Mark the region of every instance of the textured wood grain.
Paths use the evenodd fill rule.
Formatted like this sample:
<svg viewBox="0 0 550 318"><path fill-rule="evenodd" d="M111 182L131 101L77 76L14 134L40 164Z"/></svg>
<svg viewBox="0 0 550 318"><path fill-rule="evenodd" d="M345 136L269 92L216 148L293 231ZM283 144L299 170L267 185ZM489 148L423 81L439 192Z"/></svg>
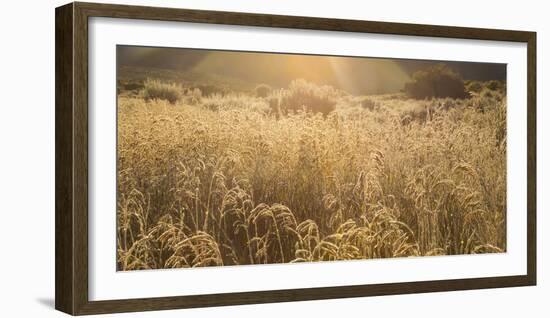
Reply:
<svg viewBox="0 0 550 318"><path fill-rule="evenodd" d="M400 294L535 285L536 281L536 34L531 32L364 21L240 13L83 3L72 3L56 9L56 308L72 315L230 305ZM528 179L527 228L528 238L527 255L528 275L500 277L350 286L189 296L99 301L88 301L88 86L88 17L105 17L253 26L389 34L521 42L528 43L528 132L527 137Z"/></svg>
<svg viewBox="0 0 550 318"><path fill-rule="evenodd" d="M73 192L73 150L72 146L73 102L73 59L72 54L73 44L72 11L73 5L70 4L57 8L55 14L56 21L55 36L55 77L56 81L55 90L56 99L55 105L55 218L55 307L59 310L70 313L74 313L74 287L73 283L75 278L74 271L74 227L72 214Z"/></svg>
<svg viewBox="0 0 550 318"><path fill-rule="evenodd" d="M536 55L536 33L530 33L528 41L527 64L528 62L527 105L528 109L527 116L527 192L527 240L528 244L527 249L527 257L528 279L532 285L536 285L537 261L536 253L537 245L537 240L536 235L537 231L536 224L536 204L537 200L536 181L536 160L536 135L537 131L536 126L536 96L537 92L536 77L536 66L537 62Z"/></svg>

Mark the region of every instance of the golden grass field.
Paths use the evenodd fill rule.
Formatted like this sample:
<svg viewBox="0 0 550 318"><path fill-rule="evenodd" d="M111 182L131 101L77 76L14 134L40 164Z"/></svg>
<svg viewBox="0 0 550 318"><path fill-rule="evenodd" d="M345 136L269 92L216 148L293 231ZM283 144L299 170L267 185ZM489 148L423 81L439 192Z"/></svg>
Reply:
<svg viewBox="0 0 550 318"><path fill-rule="evenodd" d="M506 248L506 98L502 90L485 88L466 99L443 98L427 100L408 99L404 94L357 96L329 87L323 87L303 81L295 81L287 88L204 94L200 89L152 80L145 83L145 89L122 89L118 95L117 269L125 270L300 262L504 252ZM155 88L174 98L154 98Z"/></svg>

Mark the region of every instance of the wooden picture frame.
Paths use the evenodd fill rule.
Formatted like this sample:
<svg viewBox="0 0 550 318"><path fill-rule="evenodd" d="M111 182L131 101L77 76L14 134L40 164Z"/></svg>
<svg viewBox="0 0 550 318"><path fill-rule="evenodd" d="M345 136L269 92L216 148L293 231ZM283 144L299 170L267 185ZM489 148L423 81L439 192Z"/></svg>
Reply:
<svg viewBox="0 0 550 318"><path fill-rule="evenodd" d="M531 32L364 21L228 12L207 11L75 2L56 8L56 104L55 108L56 208L55 233L56 237L55 304L56 309L74 315L156 310L324 299L446 291L536 285L536 33ZM88 19L92 17L108 17L120 19L138 19L189 22L262 27L372 33L381 34L504 41L527 43L527 103L528 107L527 124L527 234L527 274L518 276L491 277L398 283L312 288L188 296L181 296L138 299L120 299L100 301L90 301L88 295L89 278L88 273L88 95Z"/></svg>

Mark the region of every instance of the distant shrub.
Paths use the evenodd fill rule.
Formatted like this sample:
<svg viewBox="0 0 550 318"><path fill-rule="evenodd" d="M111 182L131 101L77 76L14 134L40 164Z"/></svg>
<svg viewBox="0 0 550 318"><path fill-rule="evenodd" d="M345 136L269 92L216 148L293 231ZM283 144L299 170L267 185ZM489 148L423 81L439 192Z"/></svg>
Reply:
<svg viewBox="0 0 550 318"><path fill-rule="evenodd" d="M123 91L131 91L140 90L144 88L144 85L143 81L139 80L118 80L117 83L117 87L121 89Z"/></svg>
<svg viewBox="0 0 550 318"><path fill-rule="evenodd" d="M181 99L181 91L180 87L175 84L164 83L158 80L152 80L148 79L144 84L144 87L142 91L143 98L146 100L154 100L156 99L165 100L173 104Z"/></svg>
<svg viewBox="0 0 550 318"><path fill-rule="evenodd" d="M141 81L127 81L129 82L125 83L124 88L127 90L140 90L144 88L144 83Z"/></svg>
<svg viewBox="0 0 550 318"><path fill-rule="evenodd" d="M485 87L488 89L495 91L505 91L505 88L506 86L504 81L492 80L487 82L486 81Z"/></svg>
<svg viewBox="0 0 550 318"><path fill-rule="evenodd" d="M189 88L184 90L184 95L182 95L182 98L185 104L195 105L202 102L203 96L202 91L198 88Z"/></svg>
<svg viewBox="0 0 550 318"><path fill-rule="evenodd" d="M494 90L492 90L487 88L483 88L480 93L480 97L485 98L494 98L498 96L498 93Z"/></svg>
<svg viewBox="0 0 550 318"><path fill-rule="evenodd" d="M234 93L223 96L217 95L202 98L201 107L202 107L211 111L230 110L240 110L252 113L260 113L265 114L269 113L268 100L257 98L248 94L238 93Z"/></svg>
<svg viewBox="0 0 550 318"><path fill-rule="evenodd" d="M444 99L433 103L435 108L437 109L444 110L448 110L452 108L455 108L463 106L464 103L462 103L458 100L455 100L450 98L446 98Z"/></svg>
<svg viewBox="0 0 550 318"><path fill-rule="evenodd" d="M261 84L257 86L256 86L254 90L256 96L259 97L263 98L267 97L271 94L272 90L271 86L270 86L266 84Z"/></svg>
<svg viewBox="0 0 550 318"><path fill-rule="evenodd" d="M377 109L379 105L373 100L370 98L367 97L363 99L360 102L361 107L365 109L372 110L370 111Z"/></svg>
<svg viewBox="0 0 550 318"><path fill-rule="evenodd" d="M119 80L121 79L117 80L117 94L126 93L135 94L133 93L138 93L144 88L144 84L143 81L139 80Z"/></svg>
<svg viewBox="0 0 550 318"><path fill-rule="evenodd" d="M206 97L216 95L222 95L222 96L227 94L231 91L228 88L221 85L207 84L198 84L200 85L195 85L189 88L190 90L199 89L201 92L201 96Z"/></svg>
<svg viewBox="0 0 550 318"><path fill-rule="evenodd" d="M505 104L506 96L505 87L500 87L495 90L488 88L488 81L479 93L473 94L468 104L476 110L483 113L487 111L493 110L499 105L503 103Z"/></svg>
<svg viewBox="0 0 550 318"><path fill-rule="evenodd" d="M295 80L290 83L289 88L280 92L280 95L269 99L270 106L274 109L278 108L278 110L284 113L291 111L305 110L326 115L335 109L336 103L336 98L337 93L335 89L330 86L319 86L301 79L299 80Z"/></svg>
<svg viewBox="0 0 550 318"><path fill-rule="evenodd" d="M284 93L284 90L280 89L282 90L275 90L267 97L267 101L272 113L279 115L282 113L281 104L282 97Z"/></svg>
<svg viewBox="0 0 550 318"><path fill-rule="evenodd" d="M438 64L425 70L418 71L413 74L413 80L410 82L405 84L404 91L411 97L417 99L450 97L453 98L466 98L467 94L465 88L464 81L458 73L444 64Z"/></svg>
<svg viewBox="0 0 550 318"><path fill-rule="evenodd" d="M406 104L408 105L401 110L401 125L407 125L412 122L417 122L421 123L425 122L430 119L431 109L430 105L425 102L419 102L415 103Z"/></svg>
<svg viewBox="0 0 550 318"><path fill-rule="evenodd" d="M377 100L382 101L388 101L403 100L407 100L409 97L405 94L403 92L399 92L397 93L392 93L388 94L380 95L377 96Z"/></svg>
<svg viewBox="0 0 550 318"><path fill-rule="evenodd" d="M479 93L483 89L483 85L482 82L474 80L469 81L465 82L465 87L467 92L472 93Z"/></svg>

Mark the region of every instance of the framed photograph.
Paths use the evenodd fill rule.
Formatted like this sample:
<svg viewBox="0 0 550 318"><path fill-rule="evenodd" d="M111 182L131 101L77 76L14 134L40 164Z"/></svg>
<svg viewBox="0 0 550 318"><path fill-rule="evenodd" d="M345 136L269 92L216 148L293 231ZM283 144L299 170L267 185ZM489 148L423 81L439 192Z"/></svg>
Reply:
<svg viewBox="0 0 550 318"><path fill-rule="evenodd" d="M71 3L56 9L56 309L75 315L352 297L536 285L536 34L532 32L226 12L83 3Z"/></svg>

